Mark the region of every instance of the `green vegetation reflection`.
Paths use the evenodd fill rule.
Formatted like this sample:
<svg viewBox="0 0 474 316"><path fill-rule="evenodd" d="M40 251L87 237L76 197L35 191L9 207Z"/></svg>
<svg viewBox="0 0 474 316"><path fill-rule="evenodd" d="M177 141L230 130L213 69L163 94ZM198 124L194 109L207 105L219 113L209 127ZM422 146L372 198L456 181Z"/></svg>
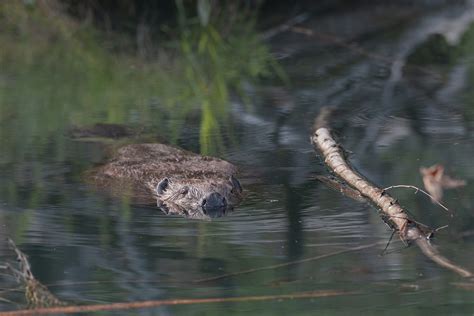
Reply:
<svg viewBox="0 0 474 316"><path fill-rule="evenodd" d="M51 196L46 181L55 174L54 183L59 192L63 192L60 186L69 182L61 171L53 169L66 165L72 170L68 176L77 181L80 175L90 164L79 147L68 140L67 131L74 126L88 126L98 123L117 123L150 131L156 138L176 144L182 137L184 128L193 125L199 133L193 150L200 150L202 154L219 155L230 140L223 135L231 135L232 121L229 117L230 93L243 91L242 82L252 82L270 74L276 69L274 61L255 29L255 13L244 6L232 3L210 6L208 0L200 0L193 4L176 1L178 23L173 29L156 30L160 39L147 43L151 53L145 54L130 48L135 39L126 34L109 34L100 30L89 20L73 18L58 1L0 1L0 107L0 166L5 179L0 186L0 194L12 205L20 204L35 209L48 198L55 198L57 203L69 200L71 196Z"/></svg>
<svg viewBox="0 0 474 316"><path fill-rule="evenodd" d="M271 56L255 31L255 16L250 11L232 4L222 4L219 9L212 8L207 1L197 1L197 7L184 6L181 1L176 1L179 20L179 31L154 50L158 52L152 57L143 58L136 54L111 53L111 49L106 49L111 39L106 39L86 21L78 21L65 14L59 4L53 1L37 1L33 2L8 1L0 3L0 19L1 35L0 66L2 70L0 80L1 144L8 154L7 160L15 159L38 142L43 144L55 137L55 143L60 144L60 132L73 125L88 125L99 122L132 124L152 127L163 137L174 143L179 139L183 126L191 119L200 119L200 149L203 154L218 154L223 148L222 129L230 126L228 115L229 91L241 91L241 83L269 74L273 63ZM14 126L21 126L23 133L12 133ZM62 155L58 147L56 155Z"/></svg>

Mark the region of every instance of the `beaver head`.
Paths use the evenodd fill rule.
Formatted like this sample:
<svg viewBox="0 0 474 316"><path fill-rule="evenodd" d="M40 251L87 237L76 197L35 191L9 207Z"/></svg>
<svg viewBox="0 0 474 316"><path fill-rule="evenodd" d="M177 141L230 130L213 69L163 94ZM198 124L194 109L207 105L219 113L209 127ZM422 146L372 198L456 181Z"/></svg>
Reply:
<svg viewBox="0 0 474 316"><path fill-rule="evenodd" d="M231 211L234 205L240 201L242 192L242 188L238 180L232 174L228 180L220 179L204 178L199 181L179 178L164 178L157 184L155 190L157 198L157 206L167 213L183 213L190 217L201 218L214 218L224 216L227 211Z"/></svg>
<svg viewBox="0 0 474 316"><path fill-rule="evenodd" d="M157 203L158 207L167 214L175 214L188 217L208 219L223 216L235 206L241 200L242 190L239 182L234 176L237 172L237 168L230 163L218 158L198 155L181 149L163 144L152 143L132 144L119 148L107 163L94 170L92 174L93 183L98 187L106 188L113 194L119 196L129 195L133 203L146 205Z"/></svg>

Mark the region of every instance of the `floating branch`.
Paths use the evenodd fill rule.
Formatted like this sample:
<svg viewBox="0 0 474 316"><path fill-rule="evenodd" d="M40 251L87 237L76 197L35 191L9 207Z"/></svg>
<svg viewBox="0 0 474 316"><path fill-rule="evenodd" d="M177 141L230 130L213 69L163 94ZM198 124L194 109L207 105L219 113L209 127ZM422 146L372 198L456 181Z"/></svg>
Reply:
<svg viewBox="0 0 474 316"><path fill-rule="evenodd" d="M316 149L323 155L325 165L338 177L352 187L360 192L362 196L366 198L378 207L389 224L392 227L398 232L400 239L408 244L415 243L424 255L439 265L452 271L464 277L472 277L474 273L453 263L448 259L443 256L433 247L429 241L429 234L424 227L410 218L406 210L402 208L395 198L391 196L383 189L377 187L364 178L354 170L347 162L344 156L342 147L335 141L331 134L330 128L328 123L332 112L329 108L323 108L320 114L316 119L315 124L315 131L311 138L311 140Z"/></svg>
<svg viewBox="0 0 474 316"><path fill-rule="evenodd" d="M82 313L87 313L103 311L111 311L137 309L154 308L162 306L199 304L220 303L240 303L256 301L270 301L315 298L327 297L356 294L356 292L351 292L331 290L320 290L322 291L300 292L290 294L274 295L251 296L229 297L202 298L198 299L175 299L163 300L141 301L117 303L89 305L42 308L27 310L20 310L0 313L3 316L23 316Z"/></svg>

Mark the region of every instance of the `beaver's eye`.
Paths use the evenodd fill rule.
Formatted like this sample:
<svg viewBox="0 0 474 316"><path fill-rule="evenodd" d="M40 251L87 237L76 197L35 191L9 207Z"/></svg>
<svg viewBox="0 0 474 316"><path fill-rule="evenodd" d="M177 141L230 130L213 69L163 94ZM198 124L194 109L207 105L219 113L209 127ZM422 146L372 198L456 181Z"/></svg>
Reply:
<svg viewBox="0 0 474 316"><path fill-rule="evenodd" d="M184 187L180 190L180 194L185 195L189 192L189 187L186 186Z"/></svg>

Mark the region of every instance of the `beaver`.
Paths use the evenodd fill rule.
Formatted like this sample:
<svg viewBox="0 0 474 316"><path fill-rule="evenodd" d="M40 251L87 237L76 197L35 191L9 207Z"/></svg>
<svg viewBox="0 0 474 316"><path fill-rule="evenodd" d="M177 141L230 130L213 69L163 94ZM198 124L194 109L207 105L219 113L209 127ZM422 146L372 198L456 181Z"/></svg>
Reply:
<svg viewBox="0 0 474 316"><path fill-rule="evenodd" d="M109 162L95 169L90 177L96 186L107 188L114 194L123 196L127 192L135 203L146 204L156 201L157 207L167 214L178 214L186 217L207 219L223 216L241 201L242 187L236 178L237 168L227 161L212 157L203 156L164 144L156 143L144 143L127 145L118 149Z"/></svg>

